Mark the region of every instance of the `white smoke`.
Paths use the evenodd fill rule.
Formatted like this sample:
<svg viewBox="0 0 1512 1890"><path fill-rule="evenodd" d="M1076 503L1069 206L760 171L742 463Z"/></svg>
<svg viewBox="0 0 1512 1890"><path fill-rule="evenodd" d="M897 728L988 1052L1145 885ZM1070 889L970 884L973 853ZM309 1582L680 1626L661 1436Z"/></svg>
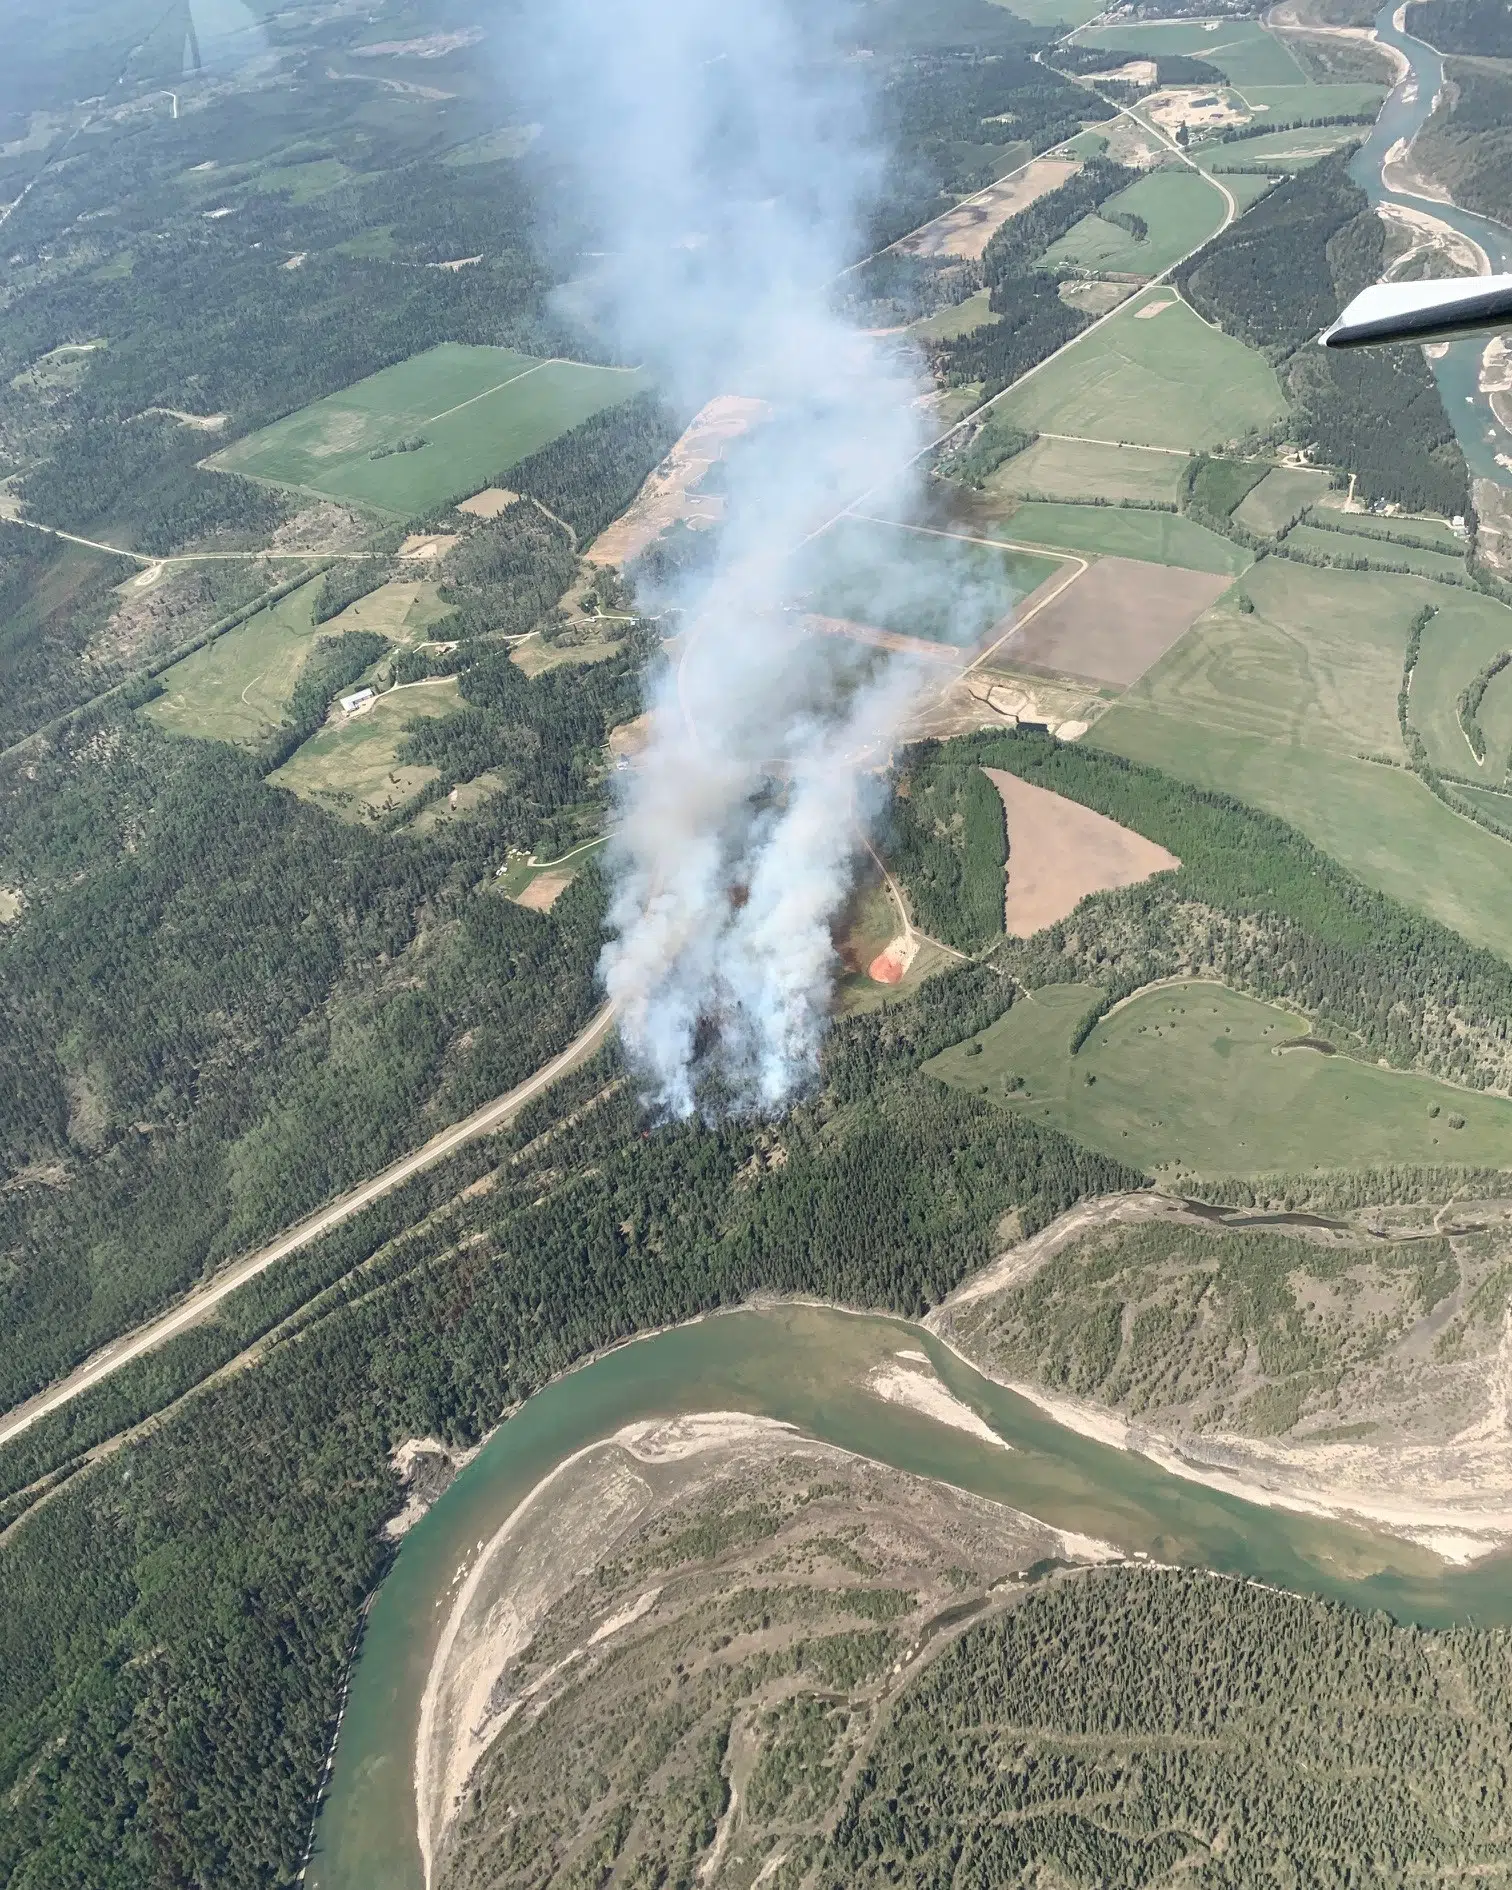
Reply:
<svg viewBox="0 0 1512 1890"><path fill-rule="evenodd" d="M884 157L868 107L868 65L823 37L821 0L558 0L535 15L538 103L557 160L571 157L598 253L591 278L575 285L576 303L690 411L718 393L765 400L771 417L728 458L727 512L713 565L682 587L678 638L650 683L651 744L623 781L612 863L611 939L601 965L627 1051L651 1098L676 1116L725 1108L773 1113L813 1075L837 964L829 929L850 888L870 770L884 760L915 682L903 664L833 637L805 635L794 607L804 543L846 504L904 471L924 443L919 367L894 345L859 334L834 312L833 279L859 254L862 218Z"/></svg>

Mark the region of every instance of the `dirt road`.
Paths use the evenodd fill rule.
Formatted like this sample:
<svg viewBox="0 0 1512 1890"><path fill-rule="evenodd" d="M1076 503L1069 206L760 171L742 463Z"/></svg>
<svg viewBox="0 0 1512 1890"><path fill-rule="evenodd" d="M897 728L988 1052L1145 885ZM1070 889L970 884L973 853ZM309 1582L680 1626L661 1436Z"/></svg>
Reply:
<svg viewBox="0 0 1512 1890"><path fill-rule="evenodd" d="M474 1112L357 1188L301 1222L267 1246L233 1263L158 1317L108 1345L61 1380L0 1418L0 1446L22 1434L35 1422L68 1403L124 1366L191 1326L241 1286L470 1141L502 1126L529 1101L594 1052L607 1037L614 1015L607 1004L569 1046L520 1085Z"/></svg>

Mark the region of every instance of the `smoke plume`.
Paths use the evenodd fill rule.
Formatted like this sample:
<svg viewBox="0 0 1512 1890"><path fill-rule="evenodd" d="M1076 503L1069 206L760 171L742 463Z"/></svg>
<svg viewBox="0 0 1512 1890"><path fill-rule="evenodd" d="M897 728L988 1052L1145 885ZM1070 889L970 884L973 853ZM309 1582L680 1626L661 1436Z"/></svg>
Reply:
<svg viewBox="0 0 1512 1890"><path fill-rule="evenodd" d="M897 345L860 334L835 312L833 280L859 254L862 219L880 179L883 153L869 101L869 64L827 37L818 0L555 0L535 14L538 103L554 158L570 160L593 226L591 274L574 285L574 312L608 334L689 412L718 393L758 397L770 416L728 456L726 515L712 563L681 583L668 624L678 631L650 683L650 747L621 779L610 922L601 969L629 1055L650 1097L671 1113L777 1111L813 1074L837 965L829 928L850 887L868 793L917 680L902 663L836 637L805 635L795 605L813 536L850 501L905 468L923 443L919 369Z"/></svg>

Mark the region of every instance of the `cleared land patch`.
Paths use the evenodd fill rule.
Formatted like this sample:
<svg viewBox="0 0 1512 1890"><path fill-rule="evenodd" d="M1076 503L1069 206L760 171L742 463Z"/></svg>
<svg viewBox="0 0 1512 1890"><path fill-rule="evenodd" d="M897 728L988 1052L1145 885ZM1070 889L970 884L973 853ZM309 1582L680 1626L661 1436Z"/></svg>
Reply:
<svg viewBox="0 0 1512 1890"><path fill-rule="evenodd" d="M1138 883L1181 864L1168 850L1095 811L1001 769L985 768L1003 801L1008 830L1009 852L1004 928L1011 936L1028 937L1068 916L1088 894Z"/></svg>
<svg viewBox="0 0 1512 1890"><path fill-rule="evenodd" d="M1157 289L1133 301L1004 398L994 411L1002 418L1030 430L1188 450L1221 446L1281 417L1287 409L1273 371L1263 357L1236 340L1211 328L1183 303L1167 309L1156 320L1137 320L1139 308L1151 299L1170 300L1167 293Z"/></svg>
<svg viewBox="0 0 1512 1890"><path fill-rule="evenodd" d="M315 625L313 613L320 581L316 579L185 658L161 675L165 693L146 704L141 712L163 730L176 735L257 746L282 723L300 673L319 635L354 626L336 623Z"/></svg>
<svg viewBox="0 0 1512 1890"><path fill-rule="evenodd" d="M703 407L660 464L648 476L629 508L597 537L587 554L594 564L624 566L675 522L712 523L723 517L723 495L697 493L696 488L735 441L761 422L770 411L765 401L740 395L716 396Z"/></svg>
<svg viewBox="0 0 1512 1890"><path fill-rule="evenodd" d="M398 754L410 724L416 720L446 714L462 706L455 677L385 692L362 715L330 721L267 779L343 818L358 821L391 811L440 777L436 767L400 764Z"/></svg>
<svg viewBox="0 0 1512 1890"><path fill-rule="evenodd" d="M1042 264L1052 269L1067 267L1122 274L1156 275L1207 240L1223 223L1225 205L1220 192L1197 172L1184 167L1151 172L1108 200L1097 213L1085 217L1043 254ZM1139 219L1147 228L1142 240L1116 220L1120 216Z"/></svg>
<svg viewBox="0 0 1512 1890"><path fill-rule="evenodd" d="M1275 467L1243 499L1233 514L1235 521L1245 529L1263 536L1271 536L1283 528L1307 506L1317 502L1328 488L1329 480L1327 473L1311 469Z"/></svg>
<svg viewBox="0 0 1512 1890"><path fill-rule="evenodd" d="M1082 168L1078 158L1046 155L902 239L896 246L900 252L925 258L950 257L979 260L991 236L1007 220L1059 187Z"/></svg>
<svg viewBox="0 0 1512 1890"><path fill-rule="evenodd" d="M643 390L648 379L637 371L534 358L506 349L443 343L306 407L212 456L205 465L408 518L479 490L498 474L598 412Z"/></svg>
<svg viewBox="0 0 1512 1890"><path fill-rule="evenodd" d="M1306 85L1243 86L1243 94L1252 111L1278 127L1290 126L1309 127L1314 119L1347 117L1378 112L1386 96L1386 88L1380 84Z"/></svg>
<svg viewBox="0 0 1512 1890"><path fill-rule="evenodd" d="M985 481L984 492L990 497L1078 499L1094 496L1116 501L1123 499L1176 503L1184 463L1178 456L1164 452L1042 435L1026 450L1004 464Z"/></svg>
<svg viewBox="0 0 1512 1890"><path fill-rule="evenodd" d="M1297 1174L1399 1163L1500 1165L1512 1140L1512 1102L1414 1075L1295 1045L1309 1034L1306 1019L1212 983L1192 981L1149 989L1108 1014L1073 1057L1070 1036L1099 993L1085 985L1047 987L1018 1002L973 1042L945 1051L922 1066L929 1075L1055 1126L1095 1148L1156 1171L1214 1175Z"/></svg>
<svg viewBox="0 0 1512 1890"><path fill-rule="evenodd" d="M1142 508L1030 501L1020 504L998 528L1016 540L1087 553L1164 564L1231 577L1245 570L1252 560L1244 548L1181 515Z"/></svg>
<svg viewBox="0 0 1512 1890"><path fill-rule="evenodd" d="M998 651L998 663L1033 672L1070 676L1097 684L1128 687L1168 650L1229 582L1228 577L1105 556L1014 633Z"/></svg>
<svg viewBox="0 0 1512 1890"><path fill-rule="evenodd" d="M1360 125L1334 125L1317 127L1299 127L1237 142L1226 149L1204 153L1204 161L1210 169L1220 173L1240 165L1246 168L1273 163L1285 170L1304 168L1342 146L1359 140L1368 128Z"/></svg>
<svg viewBox="0 0 1512 1890"><path fill-rule="evenodd" d="M990 291L983 288L958 303L944 306L933 314L910 325L907 332L920 340L940 340L953 339L965 334L993 319L989 305Z"/></svg>

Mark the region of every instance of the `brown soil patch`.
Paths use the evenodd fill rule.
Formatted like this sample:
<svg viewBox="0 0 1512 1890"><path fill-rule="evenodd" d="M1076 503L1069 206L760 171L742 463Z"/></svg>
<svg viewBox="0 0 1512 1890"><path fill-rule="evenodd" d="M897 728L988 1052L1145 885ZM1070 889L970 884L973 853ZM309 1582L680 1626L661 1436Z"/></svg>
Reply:
<svg viewBox="0 0 1512 1890"><path fill-rule="evenodd" d="M495 487L488 487L458 504L455 510L486 520L496 518L518 499L519 495L507 489Z"/></svg>
<svg viewBox="0 0 1512 1890"><path fill-rule="evenodd" d="M436 562L445 556L458 541L458 534L410 534L401 545L398 555L402 558Z"/></svg>
<svg viewBox="0 0 1512 1890"><path fill-rule="evenodd" d="M767 415L768 407L761 399L725 394L707 403L658 467L649 476L628 509L601 533L585 554L596 564L623 567L654 541L667 528L682 519L693 525L716 523L723 517L724 501L720 494L700 495L691 491L732 443Z"/></svg>
<svg viewBox="0 0 1512 1890"><path fill-rule="evenodd" d="M538 874L525 889L516 895L515 903L534 911L549 911L574 877L572 871L552 871Z"/></svg>
<svg viewBox="0 0 1512 1890"><path fill-rule="evenodd" d="M1109 556L1100 560L1001 645L997 659L1008 666L1123 687L1133 684L1234 580L1225 575L1190 571Z"/></svg>
<svg viewBox="0 0 1512 1890"><path fill-rule="evenodd" d="M1158 71L1156 61L1149 59L1134 59L1118 67L1087 75L1090 82L1095 83L1109 81L1149 86L1156 82Z"/></svg>
<svg viewBox="0 0 1512 1890"><path fill-rule="evenodd" d="M1178 868L1180 861L1167 850L1096 812L1002 770L985 768L1004 804L1009 840L1008 882L1005 900L1005 927L1010 936L1026 938L1068 916L1086 895L1143 882L1158 872Z"/></svg>
<svg viewBox="0 0 1512 1890"><path fill-rule="evenodd" d="M1172 89L1155 94L1141 102L1141 109L1164 130L1173 135L1183 123L1194 128L1208 129L1248 123L1252 115L1248 110L1235 105L1224 87L1208 87ZM1198 106L1197 100L1207 101Z"/></svg>
<svg viewBox="0 0 1512 1890"><path fill-rule="evenodd" d="M896 985L901 983L918 955L919 943L917 938L909 933L891 941L887 947L872 960L867 969L867 975L875 984Z"/></svg>
<svg viewBox="0 0 1512 1890"><path fill-rule="evenodd" d="M608 745L611 755L617 759L624 758L628 760L638 757L649 744L652 730L652 718L650 712L646 712L629 721L618 725L609 732Z"/></svg>
<svg viewBox="0 0 1512 1890"><path fill-rule="evenodd" d="M841 636L900 654L919 656L931 661L955 664L961 661L963 652L956 646L909 637L852 620L809 614L804 619L804 627L810 631Z"/></svg>
<svg viewBox="0 0 1512 1890"><path fill-rule="evenodd" d="M900 252L930 258L947 256L979 261L991 236L1003 223L1058 187L1081 169L1079 160L1047 157L1034 160L1025 169L994 185L901 240L896 247Z"/></svg>

